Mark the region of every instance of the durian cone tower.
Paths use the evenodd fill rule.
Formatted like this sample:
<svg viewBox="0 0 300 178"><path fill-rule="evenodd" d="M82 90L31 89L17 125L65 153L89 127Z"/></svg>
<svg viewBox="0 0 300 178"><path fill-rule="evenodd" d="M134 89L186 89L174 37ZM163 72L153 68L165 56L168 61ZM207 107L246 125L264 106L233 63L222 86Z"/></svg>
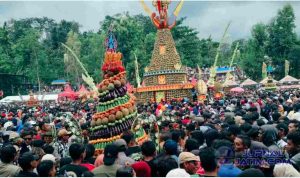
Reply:
<svg viewBox="0 0 300 178"><path fill-rule="evenodd" d="M93 115L91 123L90 134L90 143L95 145L97 153L101 153L104 149L106 145L113 143L117 139L121 138L121 134L125 131L130 130L134 121L137 116L137 109L135 105L135 97L127 92L126 81L126 72L121 60L122 54L111 48L110 49L108 45L105 55L104 62L102 66L103 76L104 80L99 84L97 86L99 93L99 102L97 106L97 112ZM138 130L134 130L135 137L137 142L141 143L148 138L142 127L141 126Z"/></svg>

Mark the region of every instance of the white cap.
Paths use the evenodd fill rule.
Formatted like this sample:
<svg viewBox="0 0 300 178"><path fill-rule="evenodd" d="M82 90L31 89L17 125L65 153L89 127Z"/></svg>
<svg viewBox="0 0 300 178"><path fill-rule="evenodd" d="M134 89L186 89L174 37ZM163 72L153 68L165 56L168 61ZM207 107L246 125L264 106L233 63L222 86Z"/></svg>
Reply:
<svg viewBox="0 0 300 178"><path fill-rule="evenodd" d="M4 128L7 129L8 127L12 127L14 124L10 121L8 123L7 121L4 125Z"/></svg>
<svg viewBox="0 0 300 178"><path fill-rule="evenodd" d="M36 121L30 121L28 122L32 125L36 125Z"/></svg>
<svg viewBox="0 0 300 178"><path fill-rule="evenodd" d="M48 160L53 161L55 164L56 160L55 162L55 156L51 154L47 154L43 156L41 160L41 161Z"/></svg>
<svg viewBox="0 0 300 178"><path fill-rule="evenodd" d="M180 168L175 168L177 169L174 169L168 172L169 173L165 176L168 177L191 177L190 174L188 174L185 170Z"/></svg>

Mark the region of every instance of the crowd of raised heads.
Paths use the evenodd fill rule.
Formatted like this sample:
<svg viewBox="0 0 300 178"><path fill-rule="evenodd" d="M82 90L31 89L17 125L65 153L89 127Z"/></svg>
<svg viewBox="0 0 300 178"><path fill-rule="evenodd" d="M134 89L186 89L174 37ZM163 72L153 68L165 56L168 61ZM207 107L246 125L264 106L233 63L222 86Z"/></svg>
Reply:
<svg viewBox="0 0 300 178"><path fill-rule="evenodd" d="M251 91L238 95L225 95L224 98L199 102L186 99L146 103L138 105L138 121L148 135L149 139L141 144L137 143L134 133L130 130L122 132L121 138L106 146L102 152L96 152L94 144L89 144L90 122L95 111L96 101L80 102L82 101L47 102L35 107L29 107L21 103L0 104L0 125L1 129L0 172L1 177L13 176L24 177L125 177L252 177L300 177L300 89L284 91Z"/></svg>

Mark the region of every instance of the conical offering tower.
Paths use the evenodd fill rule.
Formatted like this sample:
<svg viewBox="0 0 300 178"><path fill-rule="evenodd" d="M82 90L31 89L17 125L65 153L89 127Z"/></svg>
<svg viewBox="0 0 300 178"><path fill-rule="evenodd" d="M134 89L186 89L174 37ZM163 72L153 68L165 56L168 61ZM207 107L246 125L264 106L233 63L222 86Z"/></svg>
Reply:
<svg viewBox="0 0 300 178"><path fill-rule="evenodd" d="M120 138L123 131L131 130L134 121L137 115L137 110L135 104L135 97L127 92L126 81L126 72L124 67L122 63L122 55L120 52L116 52L117 46L117 42L111 30L110 31L108 37L105 42L106 50L104 61L102 66L103 76L104 80L96 86L99 90L99 102L97 108L97 113L94 114L91 122L91 126L90 143L94 144L97 151L101 153L107 144L109 144ZM134 131L136 137L136 141L141 144L147 137L142 127L139 127L139 129Z"/></svg>
<svg viewBox="0 0 300 178"><path fill-rule="evenodd" d="M158 17L154 12L149 14L154 25L157 29L157 33L151 60L150 65L145 68L145 72L143 78L144 86L136 88L137 93L136 94L139 102L145 102L151 100L158 102L162 100L168 100L178 98L182 98L186 97L192 99L192 94L191 89L194 87L193 84L189 83L187 77L187 71L185 66L182 66L181 60L176 48L170 29L175 26L176 18L182 6L183 2L184 1L180 1L173 13L168 17L168 6L170 2L166 1L156 0L153 4L156 8L158 12ZM146 12L150 10L142 0L142 4Z"/></svg>

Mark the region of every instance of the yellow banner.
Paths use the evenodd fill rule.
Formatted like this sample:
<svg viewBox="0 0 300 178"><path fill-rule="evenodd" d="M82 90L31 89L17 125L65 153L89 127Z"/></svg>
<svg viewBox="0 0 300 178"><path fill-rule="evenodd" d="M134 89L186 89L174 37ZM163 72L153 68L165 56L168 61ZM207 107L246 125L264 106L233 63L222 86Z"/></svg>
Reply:
<svg viewBox="0 0 300 178"><path fill-rule="evenodd" d="M262 79L265 79L267 76L267 66L265 62L263 62L262 69Z"/></svg>
<svg viewBox="0 0 300 178"><path fill-rule="evenodd" d="M290 62L287 60L285 60L285 76L287 76L289 72L289 70Z"/></svg>

